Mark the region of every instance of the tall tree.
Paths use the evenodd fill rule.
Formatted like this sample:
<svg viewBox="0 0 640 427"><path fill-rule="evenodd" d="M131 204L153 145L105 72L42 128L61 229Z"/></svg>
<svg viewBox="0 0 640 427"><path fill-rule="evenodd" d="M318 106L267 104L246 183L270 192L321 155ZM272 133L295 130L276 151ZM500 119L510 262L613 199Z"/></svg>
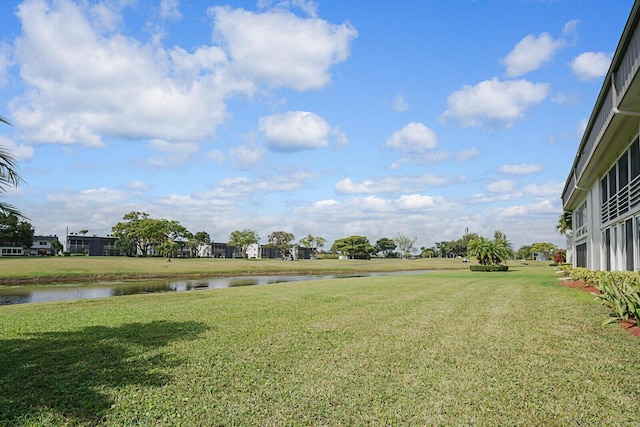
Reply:
<svg viewBox="0 0 640 427"><path fill-rule="evenodd" d="M554 244L547 242L536 242L531 247L531 254L538 253L543 254L547 260L551 260L553 256L556 252L557 248Z"/></svg>
<svg viewBox="0 0 640 427"><path fill-rule="evenodd" d="M402 235L398 235L394 240L400 253L403 259L409 258L411 254L415 251L414 245L417 239L416 237L412 239L406 236Z"/></svg>
<svg viewBox="0 0 640 427"><path fill-rule="evenodd" d="M269 244L274 248L280 252L282 259L286 259L290 254L290 252L293 246L293 240L295 239L294 234L283 231L276 231L269 234L268 239Z"/></svg>
<svg viewBox="0 0 640 427"><path fill-rule="evenodd" d="M157 248L160 254L166 257L168 262L171 262L171 259L177 255L179 246L175 241L170 239L166 239L162 244L158 245Z"/></svg>
<svg viewBox="0 0 640 427"><path fill-rule="evenodd" d="M349 255L352 259L361 258L369 258L371 254L375 252L375 247L372 246L367 238L363 236L354 235L345 238L339 239L334 242L333 247L338 251Z"/></svg>
<svg viewBox="0 0 640 427"><path fill-rule="evenodd" d="M471 240L467 249L468 255L476 257L480 265L489 265L500 264L508 259L510 252L506 245L506 240L499 236L493 240L489 240L481 236Z"/></svg>
<svg viewBox="0 0 640 427"><path fill-rule="evenodd" d="M112 227L112 233L116 238L116 245L121 249L133 247L133 254L139 253L142 256L147 256L150 245L145 229L149 219L149 213L133 211L123 215L123 221L118 223Z"/></svg>
<svg viewBox="0 0 640 427"><path fill-rule="evenodd" d="M436 256L437 254L435 247L431 247L427 248L428 247L422 247L421 250L420 257L423 258L431 258Z"/></svg>
<svg viewBox="0 0 640 427"><path fill-rule="evenodd" d="M247 251L250 245L259 243L259 238L257 233L253 230L249 229L245 229L241 231L239 230L233 231L230 235L228 243L229 246L236 248L240 250L243 258L247 259Z"/></svg>
<svg viewBox="0 0 640 427"><path fill-rule="evenodd" d="M5 193L8 187L12 187L17 188L20 183L24 182L23 180L17 171L17 161L15 157L4 148L0 148L0 193ZM10 204L5 202L0 202L0 213L7 214L12 214L20 218L27 219L20 211ZM11 125L7 119L0 117L0 122L6 124Z"/></svg>
<svg viewBox="0 0 640 427"><path fill-rule="evenodd" d="M0 213L0 244L5 245L20 245L25 248L29 248L33 246L33 242L34 230L31 224L17 215L10 213Z"/></svg>
<svg viewBox="0 0 640 427"><path fill-rule="evenodd" d="M497 242L501 242L501 244L504 248L505 252L506 250L507 257L512 257L514 253L513 246L513 245L508 239L506 235L506 234L501 231L495 231L494 234L494 241Z"/></svg>
<svg viewBox="0 0 640 427"><path fill-rule="evenodd" d="M305 247L311 249L311 254L314 258L319 248L323 247L326 242L325 238L318 236L314 236L308 233L308 235L300 239L300 244Z"/></svg>
<svg viewBox="0 0 640 427"><path fill-rule="evenodd" d="M123 221L112 227L112 233L116 238L116 244L120 249L135 247L135 252L143 256L147 256L153 248L156 248L162 245L168 240L185 243L189 236L189 231L177 221L164 219L156 219L150 218L148 213L133 211L123 216Z"/></svg>
<svg viewBox="0 0 640 427"><path fill-rule="evenodd" d="M376 241L375 246L377 253L381 253L384 258L389 258L397 246L393 239L387 238L381 238Z"/></svg>
<svg viewBox="0 0 640 427"><path fill-rule="evenodd" d="M531 255L531 245L522 245L518 250L516 254L516 257L520 259L528 259Z"/></svg>
<svg viewBox="0 0 640 427"><path fill-rule="evenodd" d="M486 238L479 236L469 242L467 249L467 254L474 257L478 260L479 264L484 265L490 264L491 259L489 242Z"/></svg>

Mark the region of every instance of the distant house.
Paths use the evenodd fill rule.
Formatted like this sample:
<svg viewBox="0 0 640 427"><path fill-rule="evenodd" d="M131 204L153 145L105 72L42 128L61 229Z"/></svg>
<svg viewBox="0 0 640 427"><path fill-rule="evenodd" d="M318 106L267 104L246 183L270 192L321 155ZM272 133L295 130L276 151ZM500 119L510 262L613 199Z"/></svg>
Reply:
<svg viewBox="0 0 640 427"><path fill-rule="evenodd" d="M247 251L247 258L250 259L260 259L262 258L262 254L261 247L259 244L252 244L248 246Z"/></svg>
<svg viewBox="0 0 640 427"><path fill-rule="evenodd" d="M5 243L3 246L0 246L0 256L22 256L26 253L24 253L24 249L22 245L18 244Z"/></svg>
<svg viewBox="0 0 640 427"><path fill-rule="evenodd" d="M263 246L256 244L249 246L247 253L248 258L265 259L278 259L282 257L282 255L279 250L268 245ZM310 248L301 247L295 244L290 251L290 259L296 260L297 259L310 259L312 252Z"/></svg>
<svg viewBox="0 0 640 427"><path fill-rule="evenodd" d="M88 236L72 234L73 235L67 235L66 240L65 250L72 255L78 254L82 254L90 256L117 256L126 255L115 247L116 237L110 237Z"/></svg>
<svg viewBox="0 0 640 427"><path fill-rule="evenodd" d="M33 238L33 246L26 251L31 256L56 256L55 251L52 246L52 242L56 241L60 242L57 236L41 236L35 235Z"/></svg>
<svg viewBox="0 0 640 427"><path fill-rule="evenodd" d="M0 256L51 256L56 254L52 246L52 242L59 239L57 236L41 236L35 235L33 238L33 243L31 248L26 248L21 244L17 243L5 242L0 248Z"/></svg>
<svg viewBox="0 0 640 427"><path fill-rule="evenodd" d="M640 270L640 144L639 140L640 102L640 0L635 0L631 11L583 135L562 194L563 209L572 216L572 239L568 248L573 266L605 271Z"/></svg>
<svg viewBox="0 0 640 427"><path fill-rule="evenodd" d="M547 257L546 254L539 252L534 252L532 255L532 259L535 261L547 261Z"/></svg>
<svg viewBox="0 0 640 427"><path fill-rule="evenodd" d="M215 258L233 258L236 253L238 257L241 257L240 251L237 250L226 243L216 242L211 242L211 256Z"/></svg>

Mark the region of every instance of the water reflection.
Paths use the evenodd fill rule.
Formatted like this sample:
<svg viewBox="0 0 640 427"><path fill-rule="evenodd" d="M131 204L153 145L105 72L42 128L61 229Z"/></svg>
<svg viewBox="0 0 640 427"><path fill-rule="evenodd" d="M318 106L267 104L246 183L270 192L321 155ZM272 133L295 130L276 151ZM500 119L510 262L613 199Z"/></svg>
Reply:
<svg viewBox="0 0 640 427"><path fill-rule="evenodd" d="M191 291L196 290L265 285L280 283L327 279L418 274L427 272L429 270L418 270L414 271L328 275L281 275L247 276L201 279L166 279L106 282L75 284L0 286L0 305L6 305L65 300L72 300L153 293Z"/></svg>

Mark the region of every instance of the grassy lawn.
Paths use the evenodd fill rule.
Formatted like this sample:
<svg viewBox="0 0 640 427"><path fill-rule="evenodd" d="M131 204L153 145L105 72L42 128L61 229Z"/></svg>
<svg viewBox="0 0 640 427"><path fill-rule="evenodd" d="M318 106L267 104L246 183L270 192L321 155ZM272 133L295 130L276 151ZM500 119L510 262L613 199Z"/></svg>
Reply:
<svg viewBox="0 0 640 427"><path fill-rule="evenodd" d="M0 285L14 283L18 281L53 281L132 278L240 275L245 274L292 274L381 271L436 269L469 269L467 264L458 259L432 259L410 260L387 259L361 260L299 260L294 262L277 260L214 259L209 258L195 259L174 259L169 263L163 258L93 257L24 257L18 258L0 257Z"/></svg>
<svg viewBox="0 0 640 427"><path fill-rule="evenodd" d="M616 325L600 326L606 311L586 293L559 286L552 267L536 268L520 266L507 273L472 273L467 270L434 272L413 276L377 277L292 283L255 287L0 307L0 425L216 426L319 425L505 425L514 426L637 425L640 412L640 339L631 336Z"/></svg>

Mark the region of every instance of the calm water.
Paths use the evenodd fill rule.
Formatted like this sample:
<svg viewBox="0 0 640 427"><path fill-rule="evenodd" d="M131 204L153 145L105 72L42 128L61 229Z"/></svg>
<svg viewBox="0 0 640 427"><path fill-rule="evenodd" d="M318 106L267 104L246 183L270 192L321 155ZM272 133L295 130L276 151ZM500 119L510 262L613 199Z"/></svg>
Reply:
<svg viewBox="0 0 640 427"><path fill-rule="evenodd" d="M276 283L306 281L320 279L330 279L354 277L385 276L419 274L427 272L427 270L338 275L292 275L244 276L220 278L196 279L181 280L175 279L146 280L68 284L28 285L0 286L0 305L22 304L27 303L109 297L138 294L168 292L175 292L247 286L267 285Z"/></svg>

